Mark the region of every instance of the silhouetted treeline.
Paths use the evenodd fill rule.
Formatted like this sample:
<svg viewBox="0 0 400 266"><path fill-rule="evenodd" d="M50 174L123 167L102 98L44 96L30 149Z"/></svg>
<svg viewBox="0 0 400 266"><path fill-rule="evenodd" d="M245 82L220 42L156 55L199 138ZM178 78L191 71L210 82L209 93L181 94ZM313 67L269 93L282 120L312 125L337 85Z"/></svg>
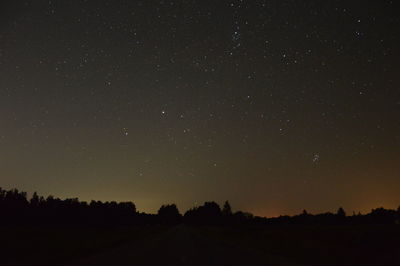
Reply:
<svg viewBox="0 0 400 266"><path fill-rule="evenodd" d="M324 224L328 225L343 224L400 224L400 207L396 210L390 210L382 208L374 209L368 215L357 214L347 215L342 207L335 213L309 214L305 209L301 214L293 216L282 216L275 218L269 218L254 216L249 213L239 211L233 212L229 202L225 202L222 208L215 202L205 202L204 205L192 208L181 215L175 204L161 206L157 214L138 213L133 202L110 202L92 201L88 203L75 198L62 200L51 196L45 198L34 193L29 200L26 192L21 192L16 189L4 190L0 188L0 224L19 225L23 224L56 225L60 224L81 225L174 225L182 223L193 225L274 225L297 224Z"/></svg>
<svg viewBox="0 0 400 266"><path fill-rule="evenodd" d="M118 203L114 202L91 201L90 203L80 201L76 198L67 199L63 200L49 196L45 198L34 193L32 198L28 199L26 192L20 192L16 189L7 191L0 188L0 210L1 218L0 223L11 224L104 224L130 224L137 221L140 216L136 211L135 205L131 202L122 202Z"/></svg>

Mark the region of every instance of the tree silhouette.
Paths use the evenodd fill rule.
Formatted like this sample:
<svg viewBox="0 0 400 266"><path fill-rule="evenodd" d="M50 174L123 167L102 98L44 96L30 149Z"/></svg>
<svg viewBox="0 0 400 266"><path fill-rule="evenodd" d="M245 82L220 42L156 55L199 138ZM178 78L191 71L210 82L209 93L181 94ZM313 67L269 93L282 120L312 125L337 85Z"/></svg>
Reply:
<svg viewBox="0 0 400 266"><path fill-rule="evenodd" d="M222 212L219 205L217 203L213 202L205 202L203 206L196 207L187 211L184 216L185 223L186 222L190 224L220 224L222 220Z"/></svg>
<svg viewBox="0 0 400 266"><path fill-rule="evenodd" d="M222 211L222 214L226 216L231 216L232 214L232 210L230 205L228 201L225 201Z"/></svg>
<svg viewBox="0 0 400 266"><path fill-rule="evenodd" d="M49 195L46 199L35 192L30 199L27 199L27 193L18 191L17 189L7 190L0 188L0 224L16 225L21 224L27 224L56 225L60 224L83 225L124 225L155 224L174 225L180 223L203 225L239 225L298 224L400 224L400 207L396 210L389 210L382 208L373 209L370 213L364 215L360 214L347 217L344 210L341 206L336 213L325 213L313 215L304 210L301 214L293 216L283 216L276 218L255 217L251 214L239 211L232 213L231 206L227 200L222 209L216 202L206 202L201 206L186 211L183 218L175 204L161 206L156 215L137 212L135 204L131 202L111 202L91 201L90 204L81 201L77 198L59 199Z"/></svg>
<svg viewBox="0 0 400 266"><path fill-rule="evenodd" d="M40 199L37 193L38 192L34 192L31 199L30 198L30 203L32 207L38 207L40 202Z"/></svg>
<svg viewBox="0 0 400 266"><path fill-rule="evenodd" d="M182 217L176 205L174 204L170 204L172 205L162 205L158 211L158 216L160 223L165 224L171 225L180 223Z"/></svg>
<svg viewBox="0 0 400 266"><path fill-rule="evenodd" d="M346 214L343 208L341 206L337 211L337 216L342 217L346 217Z"/></svg>

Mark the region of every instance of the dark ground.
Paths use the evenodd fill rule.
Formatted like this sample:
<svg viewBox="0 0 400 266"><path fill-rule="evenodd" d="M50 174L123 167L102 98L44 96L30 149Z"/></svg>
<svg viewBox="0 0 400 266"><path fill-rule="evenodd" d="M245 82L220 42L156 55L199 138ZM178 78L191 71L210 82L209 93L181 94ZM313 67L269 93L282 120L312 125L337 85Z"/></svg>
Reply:
<svg viewBox="0 0 400 266"><path fill-rule="evenodd" d="M194 227L181 225L172 227L154 226L107 228L75 227L58 226L48 227L33 226L29 227L0 227L1 239L1 259L0 264L5 266L28 265L102 266L137 265L183 265L187 266L226 265L254 266L259 265L388 265L400 265L400 226L293 226L235 227Z"/></svg>

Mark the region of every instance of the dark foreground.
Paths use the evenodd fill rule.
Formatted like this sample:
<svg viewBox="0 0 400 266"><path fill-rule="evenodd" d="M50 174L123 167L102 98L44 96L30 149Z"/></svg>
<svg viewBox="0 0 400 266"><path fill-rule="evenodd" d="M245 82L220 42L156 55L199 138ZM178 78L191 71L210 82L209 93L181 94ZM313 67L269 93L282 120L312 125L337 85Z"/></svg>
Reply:
<svg viewBox="0 0 400 266"><path fill-rule="evenodd" d="M281 265L400 265L400 226L301 226L227 227L193 227L181 225L172 227L152 226L108 228L74 227L59 226L49 227L1 227L1 265L7 266L26 265L62 265L109 266L128 265L132 266L159 265L203 265L234 266Z"/></svg>

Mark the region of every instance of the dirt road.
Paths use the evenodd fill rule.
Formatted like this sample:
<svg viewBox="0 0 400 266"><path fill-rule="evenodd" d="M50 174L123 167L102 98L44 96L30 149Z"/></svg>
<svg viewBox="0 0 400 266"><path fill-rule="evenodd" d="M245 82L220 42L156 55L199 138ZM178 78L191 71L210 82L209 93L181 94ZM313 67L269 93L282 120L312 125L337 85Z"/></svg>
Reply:
<svg viewBox="0 0 400 266"><path fill-rule="evenodd" d="M155 235L151 235L142 239L133 240L132 242L85 258L74 262L67 266L129 266L165 265L206 266L210 265L227 266L247 266L270 265L278 266L291 265L300 265L271 254L248 248L238 241L235 243L228 242L206 233L200 230L194 230L193 228L185 226L178 226Z"/></svg>

